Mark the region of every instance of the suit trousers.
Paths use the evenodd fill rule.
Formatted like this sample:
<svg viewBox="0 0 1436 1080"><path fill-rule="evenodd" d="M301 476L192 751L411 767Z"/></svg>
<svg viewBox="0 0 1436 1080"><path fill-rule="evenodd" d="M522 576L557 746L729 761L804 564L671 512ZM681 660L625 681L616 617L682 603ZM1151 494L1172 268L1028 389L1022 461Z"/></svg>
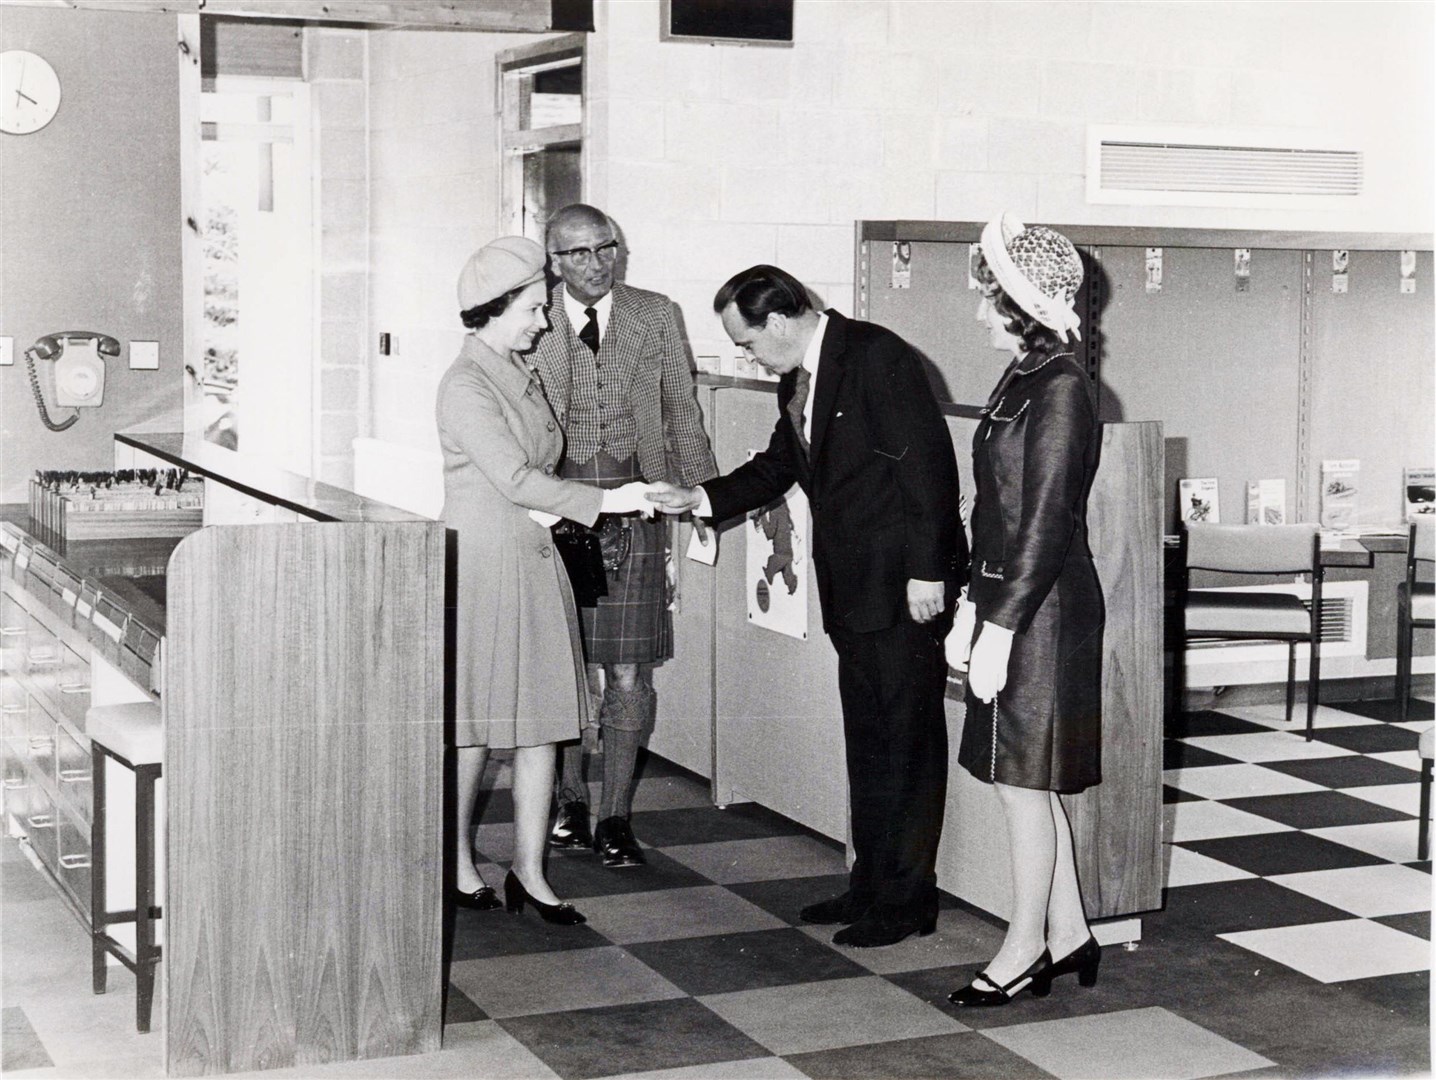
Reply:
<svg viewBox="0 0 1436 1080"><path fill-rule="evenodd" d="M850 876L850 892L865 901L902 908L916 916L936 911L936 855L945 811L948 749L944 704L946 666L942 643L952 618L950 614L924 625L906 619L891 627L866 633L836 628L829 633L839 659L839 686L845 735L854 863Z"/></svg>

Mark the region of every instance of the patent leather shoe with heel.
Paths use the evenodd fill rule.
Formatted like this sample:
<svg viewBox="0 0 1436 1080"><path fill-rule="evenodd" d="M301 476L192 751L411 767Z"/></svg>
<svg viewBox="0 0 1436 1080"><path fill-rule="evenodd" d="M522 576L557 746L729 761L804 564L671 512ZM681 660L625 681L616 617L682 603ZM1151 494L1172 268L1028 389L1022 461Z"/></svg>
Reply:
<svg viewBox="0 0 1436 1080"><path fill-rule="evenodd" d="M495 889L485 884L471 893L459 892L455 900L456 907L467 909L484 911L497 909L502 906Z"/></svg>
<svg viewBox="0 0 1436 1080"><path fill-rule="evenodd" d="M986 970L979 972L971 984L950 994L948 999L952 1004L962 1007L989 1007L1007 1005L1024 989L1030 989L1033 997L1044 998L1050 993L1052 960L1048 951L1045 947L1037 960L1027 969L1006 984L999 984L989 976ZM977 985L977 979L986 982L991 988L985 989Z"/></svg>
<svg viewBox="0 0 1436 1080"><path fill-rule="evenodd" d="M1095 986L1101 958L1101 948L1095 937L1089 935L1088 940L1072 952L1060 959L1053 962L1048 972L1048 979L1075 972L1078 976L1079 985L1088 988Z"/></svg>
<svg viewBox="0 0 1436 1080"><path fill-rule="evenodd" d="M563 926L576 925L586 923L586 918L569 903L547 904L539 901L532 897L513 871L509 871L504 881L505 903L507 911L512 914L520 914L526 901L531 904L545 922Z"/></svg>

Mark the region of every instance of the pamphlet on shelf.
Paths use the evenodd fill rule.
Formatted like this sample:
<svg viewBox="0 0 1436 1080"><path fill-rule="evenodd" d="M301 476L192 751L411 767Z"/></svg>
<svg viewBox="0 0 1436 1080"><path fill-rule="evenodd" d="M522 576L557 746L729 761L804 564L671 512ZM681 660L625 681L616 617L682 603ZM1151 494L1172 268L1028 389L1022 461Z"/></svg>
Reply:
<svg viewBox="0 0 1436 1080"><path fill-rule="evenodd" d="M1179 516L1183 522L1216 523L1220 521L1217 477L1183 478L1179 480L1178 503Z"/></svg>
<svg viewBox="0 0 1436 1080"><path fill-rule="evenodd" d="M1247 482L1247 524L1274 525L1286 525L1286 495L1285 480L1281 478Z"/></svg>
<svg viewBox="0 0 1436 1080"><path fill-rule="evenodd" d="M1354 527L1357 519L1360 463L1358 459L1330 459L1322 461L1321 474L1320 524L1325 528L1343 530Z"/></svg>
<svg viewBox="0 0 1436 1080"><path fill-rule="evenodd" d="M1436 469L1428 468L1406 468L1403 472L1404 521L1408 524L1414 522L1424 515L1436 515Z"/></svg>

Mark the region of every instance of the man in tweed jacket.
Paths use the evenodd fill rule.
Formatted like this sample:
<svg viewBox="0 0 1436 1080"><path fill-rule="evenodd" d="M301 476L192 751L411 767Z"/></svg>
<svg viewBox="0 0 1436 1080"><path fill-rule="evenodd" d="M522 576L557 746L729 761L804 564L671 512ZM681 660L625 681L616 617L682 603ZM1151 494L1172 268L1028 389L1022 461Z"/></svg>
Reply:
<svg viewBox="0 0 1436 1080"><path fill-rule="evenodd" d="M548 222L547 241L552 273L558 277L549 306L550 329L539 340L534 357L546 395L567 439L562 476L608 488L635 479L693 485L716 475L716 465L698 408L689 356L672 301L661 294L614 283L619 244L612 223L601 211L581 203L561 208ZM636 865L645 861L628 822L633 773L642 732L656 714L656 694L640 669L673 656L666 584L666 525L630 517L605 526L605 545L624 556L607 574L608 593L592 608L582 608L584 648L588 663L604 665L605 693L599 716L604 746L603 786L596 828L590 833L589 810L582 775L582 743L565 746L558 794L559 812L552 835L555 846L593 846L608 866Z"/></svg>

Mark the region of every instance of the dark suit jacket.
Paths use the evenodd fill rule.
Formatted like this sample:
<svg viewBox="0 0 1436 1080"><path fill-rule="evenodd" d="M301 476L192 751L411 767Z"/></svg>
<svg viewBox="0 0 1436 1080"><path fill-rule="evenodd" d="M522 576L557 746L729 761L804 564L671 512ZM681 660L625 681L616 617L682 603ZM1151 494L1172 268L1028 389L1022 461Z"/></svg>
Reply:
<svg viewBox="0 0 1436 1080"><path fill-rule="evenodd" d="M965 583L969 556L958 514L959 482L951 439L916 352L892 331L829 311L812 401L812 446L805 456L786 410L795 390L795 373L784 374L778 385L779 417L767 448L732 473L703 483L718 521L767 505L798 483L809 497L813 520L813 558L825 629L844 628L862 633L890 627L907 618L906 591L908 579Z"/></svg>

